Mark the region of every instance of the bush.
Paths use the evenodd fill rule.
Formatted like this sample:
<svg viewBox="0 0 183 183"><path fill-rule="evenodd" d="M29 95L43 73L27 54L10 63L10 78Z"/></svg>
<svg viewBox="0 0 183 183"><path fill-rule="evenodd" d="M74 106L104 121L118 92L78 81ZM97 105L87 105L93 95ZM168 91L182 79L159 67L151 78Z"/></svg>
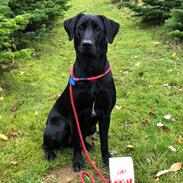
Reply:
<svg viewBox="0 0 183 183"><path fill-rule="evenodd" d="M26 14L22 15L18 15L17 17L13 17L13 12L11 11L9 6L5 3L2 3L0 7L0 62L8 62L16 58L21 58L21 51L19 51L16 49L16 45L14 43L12 35L15 31L25 29L29 21L30 15ZM25 50L23 51L27 53L26 55L29 55L30 51L31 50Z"/></svg>
<svg viewBox="0 0 183 183"><path fill-rule="evenodd" d="M42 36L44 32L48 32L48 30L52 28L55 21L59 16L63 16L64 11L68 8L67 4L66 4L68 0L11 0L8 2L1 3L0 8L0 62L9 62L15 59L20 58L25 58L25 56L30 56L32 49L27 48L29 40L35 39L40 37L40 35Z"/></svg>
<svg viewBox="0 0 183 183"><path fill-rule="evenodd" d="M160 25L164 23L166 19L168 19L171 15L170 16L171 9L180 7L183 1L183 0L142 0L142 3L125 3L125 5L134 11L135 11L136 15L137 16L141 16L142 18L142 22L149 25Z"/></svg>
<svg viewBox="0 0 183 183"><path fill-rule="evenodd" d="M183 9L173 9L171 12L171 18L170 18L167 20L165 26L166 24L166 27L171 31L167 34L169 35L177 38L181 40L183 40Z"/></svg>

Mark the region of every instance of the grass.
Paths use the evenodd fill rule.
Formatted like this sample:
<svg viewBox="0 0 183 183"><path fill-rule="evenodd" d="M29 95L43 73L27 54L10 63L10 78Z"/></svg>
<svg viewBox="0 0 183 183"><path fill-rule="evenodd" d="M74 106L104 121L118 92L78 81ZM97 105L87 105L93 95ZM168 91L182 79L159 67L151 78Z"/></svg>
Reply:
<svg viewBox="0 0 183 183"><path fill-rule="evenodd" d="M113 67L113 73L117 89L117 103L112 115L111 125L109 135L109 144L110 150L118 150L116 156L132 156L135 167L135 177L137 183L149 183L156 182L153 177L158 171L169 168L171 164L179 161L183 162L183 155L182 141L177 144L177 138L183 136L183 71L183 53L180 47L161 40L161 29L157 28L147 29L143 29L138 26L135 19L131 19L129 11L126 9L119 10L107 0L88 0L80 2L79 0L71 0L72 7L66 12L65 19L69 18L79 12L84 11L88 13L103 14L117 21L121 24L121 29L115 40L113 45L109 46L109 51L108 55L110 62ZM39 183L44 181L43 177L47 175L50 170L71 166L72 156L72 149L67 149L58 153L56 160L52 163L47 163L44 159L44 154L41 148L42 142L42 136L45 125L46 118L49 111L58 96L63 90L66 85L69 74L69 69L75 58L72 42L69 42L60 20L55 27L51 34L49 39L45 39L42 43L36 43L35 47L39 50L37 55L31 59L15 63L16 67L7 72L0 72L0 85L3 89L0 93L0 132L8 136L8 141L0 141L0 183ZM177 182L183 182L183 171L181 170L176 173L170 173L161 177L158 182L162 183ZM97 140L96 145L95 152L91 153L92 158L105 174L108 175L108 170L102 167L101 157L99 149L99 143ZM156 126L158 122L163 123L168 128L160 129ZM174 146L178 152L173 152L168 149L169 144ZM170 114L174 120L165 120L163 116ZM134 145L134 149L129 149L125 146L130 145ZM86 163L87 168L91 171L90 166Z"/></svg>

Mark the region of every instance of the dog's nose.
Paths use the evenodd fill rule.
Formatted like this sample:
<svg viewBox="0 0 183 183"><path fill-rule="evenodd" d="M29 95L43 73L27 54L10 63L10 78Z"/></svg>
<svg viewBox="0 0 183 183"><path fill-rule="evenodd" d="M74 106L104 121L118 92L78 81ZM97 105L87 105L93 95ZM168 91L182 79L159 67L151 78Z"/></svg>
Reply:
<svg viewBox="0 0 183 183"><path fill-rule="evenodd" d="M82 43L83 48L84 47L88 47L89 48L93 46L91 45L93 45L91 40L84 40Z"/></svg>

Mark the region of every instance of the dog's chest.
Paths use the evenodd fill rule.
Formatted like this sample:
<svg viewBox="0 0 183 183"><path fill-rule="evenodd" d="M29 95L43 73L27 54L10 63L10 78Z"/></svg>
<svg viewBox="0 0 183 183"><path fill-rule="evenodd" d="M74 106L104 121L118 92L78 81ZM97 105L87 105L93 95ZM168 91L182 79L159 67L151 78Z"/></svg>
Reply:
<svg viewBox="0 0 183 183"><path fill-rule="evenodd" d="M80 110L83 115L84 115L92 117L96 117L100 112L104 110L104 106L102 104L107 102L109 99L108 95L107 97L107 92L105 88L102 86L96 81L93 82L85 83L83 85L79 85L78 88L77 100L79 112ZM105 108L107 108L107 105L105 105Z"/></svg>

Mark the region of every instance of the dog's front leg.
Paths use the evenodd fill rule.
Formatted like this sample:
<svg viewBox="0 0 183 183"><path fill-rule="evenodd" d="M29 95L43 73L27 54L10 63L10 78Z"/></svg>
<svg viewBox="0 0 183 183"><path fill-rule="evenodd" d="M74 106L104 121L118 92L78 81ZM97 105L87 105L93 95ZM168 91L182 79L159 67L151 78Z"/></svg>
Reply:
<svg viewBox="0 0 183 183"><path fill-rule="evenodd" d="M83 168L84 164L83 158L81 152L81 146L80 139L78 133L78 131L76 125L74 125L73 134L73 166L72 164L74 171L79 171ZM72 122L75 123L75 121Z"/></svg>
<svg viewBox="0 0 183 183"><path fill-rule="evenodd" d="M109 159L110 155L108 149L108 133L110 122L110 115L108 116L103 117L103 119L99 121L99 129L100 135L101 149L102 157L104 164L108 166L109 164Z"/></svg>

